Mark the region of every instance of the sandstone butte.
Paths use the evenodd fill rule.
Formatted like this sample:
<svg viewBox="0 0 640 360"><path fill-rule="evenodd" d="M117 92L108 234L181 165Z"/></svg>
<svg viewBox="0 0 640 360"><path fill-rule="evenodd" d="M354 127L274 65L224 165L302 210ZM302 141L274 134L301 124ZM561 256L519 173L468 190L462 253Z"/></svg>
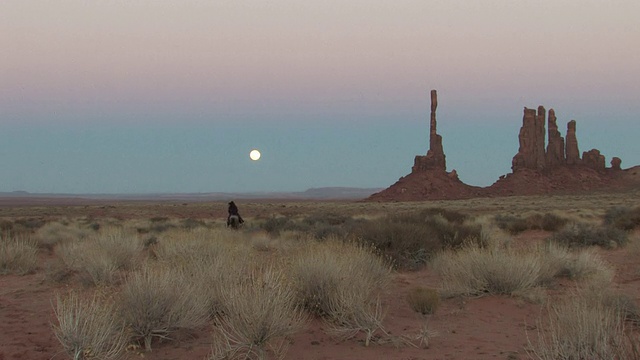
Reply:
<svg viewBox="0 0 640 360"><path fill-rule="evenodd" d="M432 90L429 139L429 148L426 155L416 155L411 173L401 178L388 188L370 196L367 201L412 201L462 199L480 197L556 194L577 194L598 191L624 191L640 189L640 165L622 170L620 157L613 157L610 163L612 167L606 167L605 157L596 149L583 152L580 156L576 132L576 120L571 120L567 125L566 139L562 137L557 125L555 111L551 109L547 112L543 106L533 109L525 108L519 136L519 149L512 161L512 172L502 176L490 187L478 187L465 184L458 177L456 170L447 171L442 136L437 133L436 113L438 102L436 90Z"/></svg>

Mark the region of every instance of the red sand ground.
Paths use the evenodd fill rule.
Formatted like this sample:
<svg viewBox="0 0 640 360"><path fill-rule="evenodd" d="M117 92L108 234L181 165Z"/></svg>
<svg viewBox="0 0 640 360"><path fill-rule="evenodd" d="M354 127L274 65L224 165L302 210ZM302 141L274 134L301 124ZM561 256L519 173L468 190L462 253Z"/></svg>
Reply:
<svg viewBox="0 0 640 360"><path fill-rule="evenodd" d="M429 359L526 359L527 329L533 341L536 337L535 323L541 314L541 305L528 303L518 298L503 296L487 296L479 298L451 299L444 301L437 313L429 318L430 327L440 334L431 340L431 346L427 349L419 349L408 346L396 347L392 344L375 344L365 347L361 338L343 341L333 339L324 333L319 322L311 322L305 330L293 337L286 359L330 360L345 359L379 359L406 360ZM19 359L45 360L67 358L51 330L53 318L51 301L54 291L64 289L65 285L52 285L44 281L43 270L24 276L0 276L0 360ZM383 300L388 310L384 325L392 335L415 335L423 324L424 318L410 309L405 299L408 292L414 285L439 287L440 281L429 269L416 272L404 272L396 274L390 291ZM210 349L210 330L205 328L195 333L180 335L176 342L155 343L152 353L131 353L131 359L142 358L165 360L174 359L205 359ZM616 283L619 288L637 300L640 295L640 267L632 252L627 249L599 251L617 270ZM528 232L516 238L523 242L538 241L549 235L543 232ZM574 286L570 281L550 289L551 293L563 293ZM49 255L42 255L43 264L48 259Z"/></svg>

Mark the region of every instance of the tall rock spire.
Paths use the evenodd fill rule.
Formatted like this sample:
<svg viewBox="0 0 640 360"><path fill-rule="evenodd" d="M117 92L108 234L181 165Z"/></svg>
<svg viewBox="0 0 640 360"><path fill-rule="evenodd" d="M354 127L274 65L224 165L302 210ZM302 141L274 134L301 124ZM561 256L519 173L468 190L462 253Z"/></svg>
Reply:
<svg viewBox="0 0 640 360"><path fill-rule="evenodd" d="M437 132L437 128L436 111L438 103L437 102L437 94L436 90L431 90L430 96L431 100L430 127L429 149L428 150L426 156L415 156L414 165L411 171L436 170L441 170L446 171L446 161L442 143L442 137Z"/></svg>
<svg viewBox="0 0 640 360"><path fill-rule="evenodd" d="M573 165L580 164L581 161L580 156L576 134L576 120L572 120L567 124L566 145L566 161L567 165Z"/></svg>
<svg viewBox="0 0 640 360"><path fill-rule="evenodd" d="M558 129L555 113L553 109L550 109L548 113L548 141L546 155L546 161L547 167L552 168L564 165L566 163L565 156L565 141Z"/></svg>

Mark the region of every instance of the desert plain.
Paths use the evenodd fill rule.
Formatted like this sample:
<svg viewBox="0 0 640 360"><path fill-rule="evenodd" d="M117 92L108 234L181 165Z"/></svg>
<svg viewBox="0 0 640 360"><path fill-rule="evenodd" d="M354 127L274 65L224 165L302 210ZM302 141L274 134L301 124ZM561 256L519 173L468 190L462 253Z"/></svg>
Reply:
<svg viewBox="0 0 640 360"><path fill-rule="evenodd" d="M625 336L623 340L611 340L606 333L584 340L586 347L604 347L603 356L638 358L640 279L640 226L626 226L624 242L607 241L597 245L566 243L559 255L545 252L554 237L576 224L599 228L613 215L638 208L639 190L612 193L600 192L578 195L522 196L411 202L256 200L236 201L246 222L236 231L226 228L226 202L92 200L76 198L37 199L12 197L0 199L0 222L3 232L0 259L0 359L70 359L74 356L59 338L61 300L73 293L86 303L95 298L117 304L127 282L149 262L159 262L167 251L159 248L171 242L189 242L191 237L222 244L252 254L237 261L288 263L296 256L313 257L314 248L330 242L359 244L389 270L362 307L370 309L375 319L373 328L352 326L347 320L304 309L309 303L296 303L294 308L302 314L297 325L260 344L252 344L259 350L220 351L220 330L232 320L225 320L231 309L208 315L192 326L176 326L169 332L153 336L148 350L142 338L127 334L125 348L116 356L132 359L156 359L271 358L321 360L354 359L549 359L562 357L551 352L568 344L559 318L554 316L568 300L597 298L591 305L598 309L603 302L617 320L612 329ZM452 285L451 263L438 255L447 254L451 258L467 249L495 254L523 254L536 252L543 259L556 256L562 270L518 290L485 284L479 289L461 289ZM381 225L418 214L433 217L440 223L456 222L447 218L446 214L462 214L461 223L481 229L474 239L461 239L451 246L452 234L445 246L399 251L391 242L411 235L400 229L383 229L388 239L376 239L372 245L362 227ZM116 228L123 239L138 243L136 256L127 266L113 268L106 278L85 272L82 251L70 244L83 243L86 252L101 235ZM16 268L8 258L10 245L19 242L33 246L35 263ZM428 289L438 297L427 311L418 311L410 299L417 289ZM563 220L561 225L546 228L534 222L546 215ZM86 349L75 358L102 358L98 350ZM297 281L284 264L280 269L287 283ZM422 238L417 243L442 243L443 239ZM518 219L525 221L520 229L510 226ZM625 353L605 349L625 346ZM112 308L112 318L118 319L119 310ZM308 253L300 256L298 246ZM130 325L123 325L123 331L128 332ZM509 265L498 270L509 272Z"/></svg>

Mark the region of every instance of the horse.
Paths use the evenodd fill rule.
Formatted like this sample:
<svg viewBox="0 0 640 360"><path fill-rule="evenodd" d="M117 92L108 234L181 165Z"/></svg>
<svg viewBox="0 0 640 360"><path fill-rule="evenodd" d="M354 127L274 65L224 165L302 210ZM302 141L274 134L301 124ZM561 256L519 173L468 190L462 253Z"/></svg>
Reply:
<svg viewBox="0 0 640 360"><path fill-rule="evenodd" d="M230 215L228 219L227 226L233 229L238 229L240 225L240 219L238 215Z"/></svg>

